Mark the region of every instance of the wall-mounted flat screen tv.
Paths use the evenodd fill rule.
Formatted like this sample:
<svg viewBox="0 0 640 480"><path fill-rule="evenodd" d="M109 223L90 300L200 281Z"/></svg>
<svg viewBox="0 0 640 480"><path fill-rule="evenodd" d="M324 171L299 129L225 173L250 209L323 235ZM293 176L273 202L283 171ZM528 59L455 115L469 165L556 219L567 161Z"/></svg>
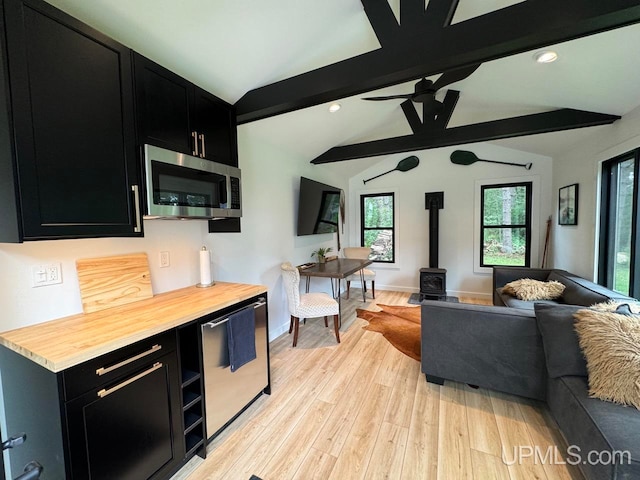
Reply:
<svg viewBox="0 0 640 480"><path fill-rule="evenodd" d="M301 176L299 196L298 211L297 236L338 232L338 227L341 189L336 188Z"/></svg>

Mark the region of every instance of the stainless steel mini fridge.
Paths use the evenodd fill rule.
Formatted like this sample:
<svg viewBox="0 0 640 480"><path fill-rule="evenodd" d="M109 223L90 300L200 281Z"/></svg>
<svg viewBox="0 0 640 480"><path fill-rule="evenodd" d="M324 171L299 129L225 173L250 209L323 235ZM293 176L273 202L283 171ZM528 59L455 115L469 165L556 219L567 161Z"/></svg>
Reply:
<svg viewBox="0 0 640 480"><path fill-rule="evenodd" d="M265 298L260 298L255 302L221 317L202 324L203 369L205 389L206 420L207 436L210 440L250 403L268 387L268 355L267 308ZM233 372L230 367L227 334L227 323L230 316L245 308L255 308L255 340L256 358Z"/></svg>

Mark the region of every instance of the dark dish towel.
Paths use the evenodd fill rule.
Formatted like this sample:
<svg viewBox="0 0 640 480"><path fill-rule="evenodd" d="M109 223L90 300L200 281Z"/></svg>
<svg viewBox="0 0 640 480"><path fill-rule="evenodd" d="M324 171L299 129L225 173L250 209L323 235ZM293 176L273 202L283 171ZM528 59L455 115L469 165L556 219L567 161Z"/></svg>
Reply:
<svg viewBox="0 0 640 480"><path fill-rule="evenodd" d="M255 311L253 307L248 307L234 314L230 315L227 325L227 335L230 367L232 373L252 360L256 359L255 338Z"/></svg>

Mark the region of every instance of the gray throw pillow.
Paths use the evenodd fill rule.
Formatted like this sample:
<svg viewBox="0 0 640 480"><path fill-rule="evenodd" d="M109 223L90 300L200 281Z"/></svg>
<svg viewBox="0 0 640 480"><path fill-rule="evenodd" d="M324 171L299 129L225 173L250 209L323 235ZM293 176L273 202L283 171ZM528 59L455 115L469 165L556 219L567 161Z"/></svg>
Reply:
<svg viewBox="0 0 640 480"><path fill-rule="evenodd" d="M588 376L585 358L579 344L579 339L574 327L575 320L573 314L585 307L569 305L549 305L536 302L534 306L537 325L541 334L548 374L552 378L571 375L578 376Z"/></svg>

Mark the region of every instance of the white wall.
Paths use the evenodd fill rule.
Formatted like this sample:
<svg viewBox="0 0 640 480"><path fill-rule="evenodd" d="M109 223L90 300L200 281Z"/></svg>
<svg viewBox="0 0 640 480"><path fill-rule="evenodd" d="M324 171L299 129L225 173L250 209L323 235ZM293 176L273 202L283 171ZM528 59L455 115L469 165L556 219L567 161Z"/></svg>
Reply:
<svg viewBox="0 0 640 480"><path fill-rule="evenodd" d="M243 204L242 234L228 233L208 234L205 241L212 253L214 276L218 280L265 285L269 290L269 309L270 337L274 338L289 328L289 315L280 273L280 264L288 260L294 265L312 261L310 254L319 246L329 246L337 252L337 234L327 234L297 237L296 232L297 211L300 175L347 190L347 180L331 173L330 167L310 165L311 158L288 152L269 142L263 132L269 120L240 126L238 130L239 157L242 170ZM330 292L331 287L328 279L312 279L312 289Z"/></svg>
<svg viewBox="0 0 640 480"><path fill-rule="evenodd" d="M452 164L449 158L454 147L429 150L389 156L383 162L350 179L348 214L351 236L349 240L352 245L359 245L359 196L364 193L396 192L397 214L397 259L394 265L373 264L376 271L376 288L380 289L415 292L419 290L419 268L429 267L428 248L428 213L425 209L425 193L444 191L444 209L440 210L439 267L447 269L447 291L451 295L491 296L491 273L478 273L474 267L474 252L479 249L479 228L476 223L479 212L475 190L477 181L507 182L515 177L534 180L539 187L539 195L533 199L534 213L542 225L552 209L551 190L552 162L550 158L487 144L474 144L463 147L484 159L521 163L533 162L532 169L528 171L521 167L507 166L481 162L466 166ZM419 166L408 172L393 172L363 185L363 180L395 168L399 160L410 155L416 155L420 160ZM544 228L540 228L535 250L532 255L532 265L538 266L539 251L544 239Z"/></svg>
<svg viewBox="0 0 640 480"><path fill-rule="evenodd" d="M180 288L197 283L199 278L198 254L207 225L206 221L177 221L155 220L144 222L145 238L104 238L77 240L60 240L29 242L21 244L0 244L0 332L82 312L82 307L75 264L76 259L108 256L129 253L146 252L149 259L153 292L159 293ZM31 270L34 265L61 262L63 283L50 286L33 288L31 282ZM159 253L165 250L170 252L171 265L167 268L159 268Z"/></svg>
<svg viewBox="0 0 640 480"><path fill-rule="evenodd" d="M272 339L288 329L289 320L279 267L282 262L289 261L295 265L312 260L309 254L319 246L330 246L337 251L336 234L296 237L296 227L299 180L301 175L341 188L347 189L347 180L331 173L330 167L309 165L310 159L285 151L263 139L262 129L269 120L239 127L238 132L240 164L243 174L243 204L242 233L209 234L207 221L146 220L144 238L118 238L29 242L21 244L0 244L0 332L83 312L75 267L75 259L141 252L148 253L154 294L193 285L199 282L198 250L205 244L211 251L213 280L266 285L269 291L270 335ZM54 262L62 263L63 284L31 288L31 266ZM171 265L167 268L159 268L159 253L165 250L170 251ZM328 280L314 279L312 290L332 291Z"/></svg>
<svg viewBox="0 0 640 480"><path fill-rule="evenodd" d="M409 155L396 155L372 159L372 167L349 180L329 165L312 166L309 162L311 158L273 144L269 139L269 119L238 127L240 165L243 172L243 204L242 233L208 233L206 221L145 221L145 237L140 239L121 238L32 242L18 245L0 244L0 304L2 308L0 332L82 312L75 266L75 259L145 251L149 256L154 294L198 283L198 251L204 243L211 251L214 280L266 285L269 292L270 338L274 338L288 329L289 318L279 267L283 261L300 264L311 260L310 253L319 246L330 246L337 250L336 234L296 237L297 202L300 175L347 190L347 223L342 246L359 244L359 193L396 189L399 212L398 233L398 262L390 268L378 266L377 289L417 291L419 268L428 266L428 213L424 208L424 192L445 191L445 209L441 211L440 266L448 269L448 289L451 294L474 295L490 295L490 275L473 273L475 186L477 180L495 179L499 181L516 176L528 176L539 179L542 186L539 208L543 219L551 212L551 159L480 143L466 147L482 158L534 164L532 170L481 163L468 166L452 165L448 158L453 148L416 152L422 163L409 173L393 172L364 186L361 180L394 168L399 160ZM61 285L32 288L30 277L32 265L61 261L64 281ZM159 253L162 249L171 252L170 268L159 268ZM331 291L327 279L312 279L312 290Z"/></svg>
<svg viewBox="0 0 640 480"><path fill-rule="evenodd" d="M600 166L602 162L634 149L640 147L640 108L637 108L610 126L597 128L587 141L575 146L570 152L554 159L553 177L554 207L552 238L552 258L554 267L563 269L592 280L597 278L596 265L596 244L598 223L599 185ZM557 226L558 188L574 183L579 183L578 226Z"/></svg>
<svg viewBox="0 0 640 480"><path fill-rule="evenodd" d="M213 276L217 280L263 284L269 289L271 339L287 329L288 317L279 271L280 262L287 260L297 265L310 260L310 253L319 246L337 246L335 235L296 236L298 182L301 175L347 190L347 230L342 246L359 244L359 194L396 190L399 211L398 234L398 260L393 267L378 266L377 289L417 291L419 268L428 266L428 213L424 208L424 192L445 191L445 208L440 211L440 267L448 269L448 290L453 295L490 295L490 275L474 272L475 185L477 181L527 176L538 179L541 186L540 197L537 202L540 222L537 255L541 255L544 233L544 220L553 214L551 264L589 278L594 276L597 178L599 162L640 146L640 108L610 126L599 128L587 143L579 145L567 155L554 160L488 144L464 146L483 158L521 163L534 162L532 170L479 162L469 166L452 165L448 158L454 147L381 157L373 166L348 180L333 173L331 167L309 165L310 158L269 142L265 120L242 126L238 130L240 159L243 176L244 214L241 234L208 234L206 221L145 221L145 237L141 239L122 238L31 242L17 245L0 244L0 330L7 330L82 312L75 268L75 259L144 251L149 255L154 294L194 284L198 281L197 252L204 243L212 250ZM556 216L558 187L579 182L579 222L577 227L558 226ZM31 288L31 266L50 262L62 262L64 284L47 287ZM420 158L420 166L409 172L392 172L363 186L362 180L394 168L399 160L413 154ZM158 260L160 250L171 251L171 267L159 269ZM330 290L327 280L314 279L313 290Z"/></svg>

